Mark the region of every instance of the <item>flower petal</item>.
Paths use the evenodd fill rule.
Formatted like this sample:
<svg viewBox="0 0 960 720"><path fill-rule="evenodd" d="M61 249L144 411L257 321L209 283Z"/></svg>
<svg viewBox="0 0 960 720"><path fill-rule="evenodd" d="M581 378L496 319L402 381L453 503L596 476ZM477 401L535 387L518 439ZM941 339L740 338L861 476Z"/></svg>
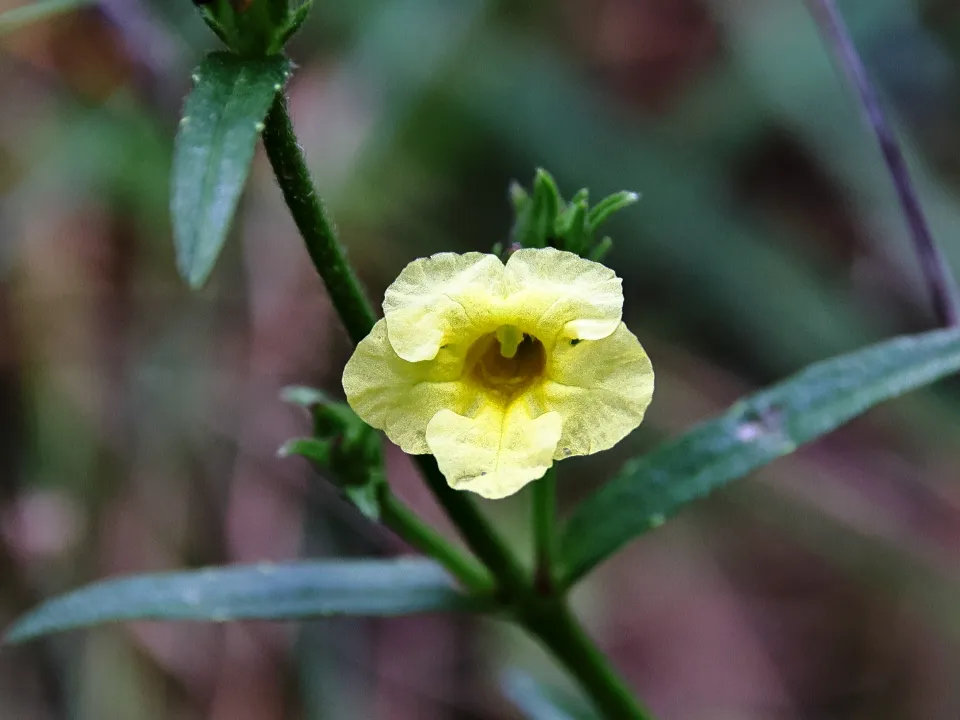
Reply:
<svg viewBox="0 0 960 720"><path fill-rule="evenodd" d="M475 401L476 391L466 384L458 382L464 359L445 349L431 362L409 363L395 353L388 339L385 321L381 319L366 338L360 342L345 368L342 381L348 402L358 416L373 427L384 430L390 439L408 453L425 454L430 452L425 435L428 423L439 410L447 408L464 411Z"/></svg>
<svg viewBox="0 0 960 720"><path fill-rule="evenodd" d="M559 413L563 419L563 432L554 457L559 459L573 455L586 455L609 449L639 425L651 400L654 387L654 374L650 360L637 338L621 323L611 336L598 340L559 341L550 355L546 382L536 391L545 409Z"/></svg>
<svg viewBox="0 0 960 720"><path fill-rule="evenodd" d="M454 340L472 339L494 327L491 314L503 296L504 265L496 256L474 252L465 254L442 253L412 261L386 291L383 306L390 342L399 357L412 362L429 360L435 357L442 346Z"/></svg>
<svg viewBox="0 0 960 720"><path fill-rule="evenodd" d="M501 405L489 404L475 417L469 418L449 410L439 411L427 427L427 442L448 482L453 488L473 491L486 498L495 499L511 495L528 483L542 477L551 464L561 433L561 416L553 411L533 418L526 403L514 402L505 412Z"/></svg>
<svg viewBox="0 0 960 720"><path fill-rule="evenodd" d="M558 338L572 338L586 340L595 340L606 337L615 331L621 320L623 300L622 282L612 270L598 263L586 260L572 253L549 248L539 249L522 249L514 253L507 262L504 277L511 321L547 344Z"/></svg>

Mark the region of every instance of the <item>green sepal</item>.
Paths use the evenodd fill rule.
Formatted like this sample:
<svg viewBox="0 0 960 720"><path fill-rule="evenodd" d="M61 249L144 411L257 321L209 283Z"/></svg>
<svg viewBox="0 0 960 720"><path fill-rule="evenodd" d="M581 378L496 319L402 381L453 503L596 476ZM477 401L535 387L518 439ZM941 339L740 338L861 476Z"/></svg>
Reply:
<svg viewBox="0 0 960 720"><path fill-rule="evenodd" d="M554 226L554 236L565 245L561 248L583 256L587 254L592 237L587 223L588 203L582 192L578 194L557 217Z"/></svg>
<svg viewBox="0 0 960 720"><path fill-rule="evenodd" d="M638 202L640 198L639 194L629 191L623 191L613 194L605 198L599 202L589 211L588 218L588 224L591 229L595 230L612 215L617 212Z"/></svg>
<svg viewBox="0 0 960 720"><path fill-rule="evenodd" d="M328 441L324 441L314 438L292 438L284 443L276 454L282 458L297 455L305 458L313 463L324 467L330 464L331 458L331 445Z"/></svg>
<svg viewBox="0 0 960 720"><path fill-rule="evenodd" d="M288 14L287 19L286 26L277 39L278 48L285 47L288 42L299 30L308 16L313 4L313 0L305 0L296 5Z"/></svg>
<svg viewBox="0 0 960 720"><path fill-rule="evenodd" d="M509 197L515 213L515 220L511 234L511 243L506 249L502 243L494 245L494 253L503 258L520 248L540 248L548 246L567 251L595 261L601 260L613 246L610 237L595 238L596 229L614 213L635 203L640 198L635 192L623 191L608 196L591 208L588 189L582 188L568 201L564 200L553 177L543 168L537 170L532 187L529 191L517 182L512 182L509 189Z"/></svg>
<svg viewBox="0 0 960 720"><path fill-rule="evenodd" d="M312 5L312 0L299 1L281 0L213 0L198 5L201 16L210 29L234 52L246 57L266 57L281 52L286 43L300 27L306 18Z"/></svg>
<svg viewBox="0 0 960 720"><path fill-rule="evenodd" d="M321 471L329 471L338 487L351 502L367 517L378 521L380 514L380 494L386 483L383 467L382 445L379 434L364 422L344 403L335 401L319 390L301 386L293 386L284 389L281 396L286 401L304 408L310 413L313 421L313 436L309 438L294 438L283 445L279 451L280 456L299 455L305 457Z"/></svg>
<svg viewBox="0 0 960 720"><path fill-rule="evenodd" d="M235 49L239 41L239 36L236 21L236 13L230 0L213 0L196 5L202 19L215 35L229 48Z"/></svg>
<svg viewBox="0 0 960 720"><path fill-rule="evenodd" d="M516 214L519 214L529 200L529 195L524 187L518 181L511 181L508 192L513 207Z"/></svg>
<svg viewBox="0 0 960 720"><path fill-rule="evenodd" d="M544 247L552 243L554 237L557 218L563 206L563 200L558 187L553 177L546 171L541 168L537 170L534 183L533 198L533 230L536 234L538 244L537 247Z"/></svg>
<svg viewBox="0 0 960 720"><path fill-rule="evenodd" d="M343 491L347 497L365 517L379 523L381 513L380 508L381 489L385 484L385 482L371 482L361 486L344 486Z"/></svg>
<svg viewBox="0 0 960 720"><path fill-rule="evenodd" d="M555 182L551 175L543 169L538 169L534 182L532 193L528 194L515 183L511 188L511 198L515 207L516 219L512 233L512 241L515 246L530 248L542 248L550 244L554 234L554 227L563 201Z"/></svg>
<svg viewBox="0 0 960 720"><path fill-rule="evenodd" d="M596 262L602 262L605 257L613 245L612 239L608 236L604 236L590 251L586 258Z"/></svg>
<svg viewBox="0 0 960 720"><path fill-rule="evenodd" d="M267 7L269 11L271 22L278 26L284 26L288 23L291 12L290 4L290 0L267 0Z"/></svg>

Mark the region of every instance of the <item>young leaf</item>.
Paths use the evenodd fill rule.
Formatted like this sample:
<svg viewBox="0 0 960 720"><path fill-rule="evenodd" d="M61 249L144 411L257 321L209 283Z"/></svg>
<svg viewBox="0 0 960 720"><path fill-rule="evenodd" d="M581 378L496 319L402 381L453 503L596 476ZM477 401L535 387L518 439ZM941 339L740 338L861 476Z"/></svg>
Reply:
<svg viewBox="0 0 960 720"><path fill-rule="evenodd" d="M877 404L960 371L960 329L948 329L893 339L856 352L812 365L790 379L734 404L726 413L657 448L647 456L630 461L615 478L580 505L564 528L561 544L564 582L571 584L636 536L658 526L687 504L829 432Z"/></svg>
<svg viewBox="0 0 960 720"><path fill-rule="evenodd" d="M306 20L312 7L313 0L300 0L299 4L291 10L287 24L281 35L277 39L277 43L280 48L284 47L294 34L296 34Z"/></svg>
<svg viewBox="0 0 960 720"><path fill-rule="evenodd" d="M622 191L606 197L590 210L588 216L588 223L591 229L596 229L612 215L621 210L639 201L639 196L636 192Z"/></svg>
<svg viewBox="0 0 960 720"><path fill-rule="evenodd" d="M331 455L331 442L327 440L322 440L315 438L292 438L284 443L277 452L278 457L283 458L297 455L321 466L325 466L330 463Z"/></svg>
<svg viewBox="0 0 960 720"><path fill-rule="evenodd" d="M58 14L74 10L80 7L92 4L95 0L40 0L28 4L19 6L0 12L0 35L18 30L33 23L42 21Z"/></svg>
<svg viewBox="0 0 960 720"><path fill-rule="evenodd" d="M533 186L533 214L532 225L535 235L535 240L527 245L533 247L544 247L553 237L557 216L563 204L563 200L555 180L545 169L537 168Z"/></svg>
<svg viewBox="0 0 960 720"><path fill-rule="evenodd" d="M307 410L313 418L313 438L296 438L287 442L278 453L281 457L297 454L305 457L322 469L333 471L335 482L368 518L379 520L379 488L386 482L383 467L381 440L379 434L359 418L347 404L334 401L319 390L301 386L292 386L284 389L281 394L282 398Z"/></svg>
<svg viewBox="0 0 960 720"><path fill-rule="evenodd" d="M339 615L386 616L477 608L476 602L456 590L445 570L434 561L415 559L342 561L336 560L212 568L189 572L144 575L103 581L48 601L15 623L6 636L6 643L17 643L48 634L110 622L147 619L219 622L254 619L287 620Z"/></svg>
<svg viewBox="0 0 960 720"><path fill-rule="evenodd" d="M553 233L553 237L559 241L558 246L582 256L588 252L592 236L587 226L587 201L581 198L575 199L568 204L564 210L557 215Z"/></svg>
<svg viewBox="0 0 960 720"><path fill-rule="evenodd" d="M558 214L563 206L563 201L553 177L541 167L536 173L530 194L516 182L510 186L510 195L515 211L515 220L511 233L511 241L521 247L530 248L544 247L553 236Z"/></svg>
<svg viewBox="0 0 960 720"><path fill-rule="evenodd" d="M205 59L195 73L195 86L187 100L174 150L171 192L171 207L178 265L181 275L195 288L200 287L208 277L225 241L240 196L248 175L258 137L273 100L288 77L291 63L285 58L278 56L261 59L246 59L224 53L213 53Z"/></svg>

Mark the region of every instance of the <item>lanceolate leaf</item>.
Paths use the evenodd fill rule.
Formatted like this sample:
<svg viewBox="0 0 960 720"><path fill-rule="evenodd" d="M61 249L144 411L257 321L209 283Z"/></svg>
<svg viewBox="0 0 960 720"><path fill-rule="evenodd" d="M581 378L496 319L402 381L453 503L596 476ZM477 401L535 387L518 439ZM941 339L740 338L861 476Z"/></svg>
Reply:
<svg viewBox="0 0 960 720"><path fill-rule="evenodd" d="M257 60L224 53L213 53L206 58L194 74L195 87L187 99L175 145L171 190L171 207L178 265L181 275L194 287L200 287L209 275L224 243L253 159L256 143L273 100L287 79L290 69L290 62L281 55Z"/></svg>
<svg viewBox="0 0 960 720"><path fill-rule="evenodd" d="M407 614L469 609L477 603L456 590L448 574L435 562L423 559L400 559L396 560L323 561L212 568L199 571L145 575L103 581L48 601L18 621L7 633L6 642L20 642L51 633L109 622L149 619L220 622L249 619L287 620L337 615L393 616Z"/></svg>
<svg viewBox="0 0 960 720"><path fill-rule="evenodd" d="M837 358L814 364L786 381L739 402L720 417L699 426L641 458L629 462L613 480L580 505L564 528L560 549L566 582L571 584L636 536L656 527L687 504L829 432L881 402L960 371L960 330L951 329L898 338Z"/></svg>

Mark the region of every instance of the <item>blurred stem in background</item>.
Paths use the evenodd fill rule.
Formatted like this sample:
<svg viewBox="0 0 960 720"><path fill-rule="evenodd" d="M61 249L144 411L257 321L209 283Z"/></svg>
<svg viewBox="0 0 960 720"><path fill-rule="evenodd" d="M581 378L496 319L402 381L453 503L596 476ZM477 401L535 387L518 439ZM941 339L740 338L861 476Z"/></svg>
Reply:
<svg viewBox="0 0 960 720"><path fill-rule="evenodd" d="M515 556L468 496L449 487L431 455L415 457L427 484L470 548L495 577L500 597L523 626L543 643L580 683L598 708L608 717L626 720L645 720L651 717L637 702L626 685L567 608L565 598L552 592L541 594L524 572ZM283 195L315 266L325 283L333 304L354 343L359 343L370 331L377 319L338 240L334 226L318 196L292 125L285 98L279 93L265 121L263 142ZM555 501L553 472L535 485L535 507L538 564L551 554ZM420 526L408 522L411 518L404 515L392 517L408 529ZM434 541L440 536L419 534L414 539ZM439 560L447 562L451 559L445 552ZM461 571L458 562L452 568Z"/></svg>
<svg viewBox="0 0 960 720"><path fill-rule="evenodd" d="M933 238L901 148L886 116L840 12L834 0L809 0L812 12L826 41L831 45L835 55L854 87L867 119L878 141L887 167L891 175L909 229L916 254L929 291L938 323L944 326L960 326L960 303L955 280L943 254Z"/></svg>

